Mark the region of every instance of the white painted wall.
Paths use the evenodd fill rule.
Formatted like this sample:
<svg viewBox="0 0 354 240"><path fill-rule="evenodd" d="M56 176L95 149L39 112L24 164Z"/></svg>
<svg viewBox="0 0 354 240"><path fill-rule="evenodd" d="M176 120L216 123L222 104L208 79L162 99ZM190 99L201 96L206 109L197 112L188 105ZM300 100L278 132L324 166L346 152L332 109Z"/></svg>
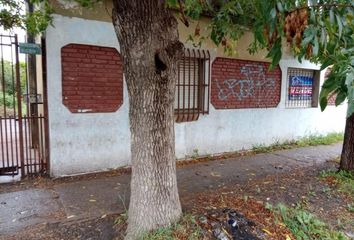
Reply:
<svg viewBox="0 0 354 240"><path fill-rule="evenodd" d="M124 86L124 103L116 113L96 113L74 114L69 111L62 103L61 70L61 63L60 52L62 47L70 43L76 43L115 47L119 50L119 45L112 24L95 21L90 21L77 18L62 17L58 15L54 15L54 27L49 27L46 33L47 55L48 91L49 124L50 144L50 168L52 176L58 176L105 170L126 165L129 163L130 155L130 138L128 114L128 100L126 86Z"/></svg>
<svg viewBox="0 0 354 240"><path fill-rule="evenodd" d="M49 123L50 133L50 160L52 176L59 176L106 170L127 165L130 160L130 136L128 114L128 100L126 87L124 84L124 104L116 113L103 113L73 114L62 104L60 48L69 43L89 44L119 48L113 26L109 23L54 15L54 27L50 27L46 32L47 54ZM296 67L314 69L319 69L315 65L308 63L300 64L288 56L282 60L280 65L282 70L282 97L278 108L262 109L215 110L210 103L210 114L201 116L198 121L192 122L175 124L176 140L176 154L179 159L193 154L196 149L199 154L213 154L250 148L256 144L271 144L272 142L288 140L312 134L324 134L330 132L340 132L344 130L346 110L345 105L336 108L331 106L322 113L319 108L285 109L287 67Z"/></svg>

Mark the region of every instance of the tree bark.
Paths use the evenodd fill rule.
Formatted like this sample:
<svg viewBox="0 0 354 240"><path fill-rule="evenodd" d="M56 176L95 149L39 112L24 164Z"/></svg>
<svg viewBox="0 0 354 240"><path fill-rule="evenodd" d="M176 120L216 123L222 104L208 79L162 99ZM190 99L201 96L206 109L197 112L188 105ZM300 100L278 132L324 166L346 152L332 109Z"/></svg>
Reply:
<svg viewBox="0 0 354 240"><path fill-rule="evenodd" d="M351 116L347 118L346 123L344 138L343 148L342 151L340 163L340 170L344 170L354 172L354 114L351 115Z"/></svg>
<svg viewBox="0 0 354 240"><path fill-rule="evenodd" d="M129 113L131 137L131 156L132 164L131 193L128 216L128 225L126 239L137 239L143 232L169 225L179 219L181 215L181 207L178 194L176 175L175 153L174 118L174 93L177 74L177 60L183 51L183 46L178 39L177 21L169 10L165 8L163 0L114 0L113 17L113 22L119 42L123 59L125 78L127 83L130 108Z"/></svg>

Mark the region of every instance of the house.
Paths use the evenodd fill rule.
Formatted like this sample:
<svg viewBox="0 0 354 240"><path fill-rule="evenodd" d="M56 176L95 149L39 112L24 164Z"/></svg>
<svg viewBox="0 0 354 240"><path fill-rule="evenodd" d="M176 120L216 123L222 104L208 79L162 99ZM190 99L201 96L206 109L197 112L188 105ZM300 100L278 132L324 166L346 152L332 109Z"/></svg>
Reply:
<svg viewBox="0 0 354 240"><path fill-rule="evenodd" d="M286 141L312 135L343 131L346 117L346 104L336 107L330 106L322 113L319 107L318 97L320 88L325 78L325 71L319 71L319 66L305 61L299 63L289 52L285 53L278 67L273 71L268 71L269 61L263 52L253 55L248 54L247 49L252 37L248 33L240 40L236 55L230 56L225 53L222 47L217 47L206 39L201 48L196 48L187 39L198 23L203 35L208 19L204 18L197 23L192 23L188 29L183 24L179 24L180 41L184 43L186 48L184 56L179 62L179 79L176 83L175 119L176 151L176 159L182 159L197 153L200 155L213 154L249 149L255 145ZM119 44L111 20L111 4L108 0L102 2L93 10L82 9L73 3L59 0L55 4L54 24L48 28L44 35L45 55L45 80L48 109L48 142L48 156L50 175L54 177L108 170L130 165L130 137L128 113L129 103L124 76Z"/></svg>

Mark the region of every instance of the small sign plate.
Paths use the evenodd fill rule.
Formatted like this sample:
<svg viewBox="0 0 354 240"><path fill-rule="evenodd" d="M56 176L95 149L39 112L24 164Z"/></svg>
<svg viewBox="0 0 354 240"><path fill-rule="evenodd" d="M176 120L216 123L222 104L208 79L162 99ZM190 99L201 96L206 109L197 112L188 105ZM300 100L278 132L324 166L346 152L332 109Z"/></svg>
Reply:
<svg viewBox="0 0 354 240"><path fill-rule="evenodd" d="M41 54L41 48L40 44L30 43L19 43L19 47L20 53L27 54L31 54L35 55L37 54Z"/></svg>
<svg viewBox="0 0 354 240"><path fill-rule="evenodd" d="M28 103L34 103L39 104L37 103L42 103L42 95L40 94L24 94L23 96L27 104Z"/></svg>

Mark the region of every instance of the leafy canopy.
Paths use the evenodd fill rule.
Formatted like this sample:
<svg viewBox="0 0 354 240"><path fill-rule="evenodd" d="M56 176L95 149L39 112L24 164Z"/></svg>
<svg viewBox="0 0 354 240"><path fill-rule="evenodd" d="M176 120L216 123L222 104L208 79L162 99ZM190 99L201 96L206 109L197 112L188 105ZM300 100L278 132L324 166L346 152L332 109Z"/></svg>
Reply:
<svg viewBox="0 0 354 240"><path fill-rule="evenodd" d="M321 65L321 70L331 66L331 71L321 90L320 99L321 110L325 109L327 105L327 100L331 95L336 95L336 106L348 99L348 116L354 113L354 0L223 0L165 0L166 6L175 9L181 20L187 25L190 20L197 20L203 15L207 15L211 19L207 36L201 36L198 25L190 39L201 43L205 38L209 38L217 45L222 45L227 52L232 54L237 42L246 31L251 31L254 35L254 40L249 46L248 51L253 54L261 49L268 49L268 56L272 61L271 68L275 67L280 61L285 44L290 48L299 61L306 59ZM31 0L34 4L42 6L30 14L25 13L23 3L16 0L0 0L0 25L7 30L16 27L23 27L33 34L37 34L45 30L52 20L51 16L53 12L49 0ZM91 8L100 0L74 0L83 7Z"/></svg>

